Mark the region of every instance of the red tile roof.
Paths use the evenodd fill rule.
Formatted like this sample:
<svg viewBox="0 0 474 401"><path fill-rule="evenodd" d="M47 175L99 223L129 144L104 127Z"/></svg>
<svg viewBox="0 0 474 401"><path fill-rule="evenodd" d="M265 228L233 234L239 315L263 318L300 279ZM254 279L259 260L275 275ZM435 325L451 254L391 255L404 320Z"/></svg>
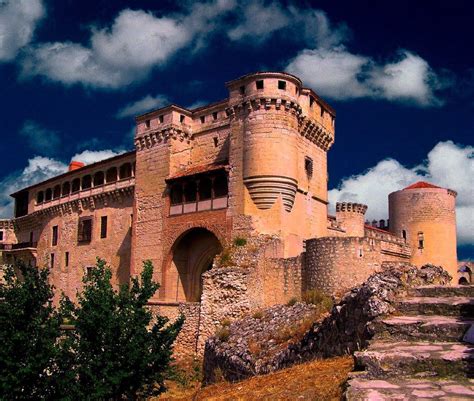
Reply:
<svg viewBox="0 0 474 401"><path fill-rule="evenodd" d="M428 188L442 188L440 187L424 181L419 181L403 189L405 190L409 189Z"/></svg>

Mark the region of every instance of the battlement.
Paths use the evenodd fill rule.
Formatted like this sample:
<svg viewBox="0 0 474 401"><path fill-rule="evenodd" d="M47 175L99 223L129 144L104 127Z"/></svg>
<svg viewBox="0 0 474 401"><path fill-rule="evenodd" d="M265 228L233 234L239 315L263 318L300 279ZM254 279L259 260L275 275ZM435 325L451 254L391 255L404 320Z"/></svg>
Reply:
<svg viewBox="0 0 474 401"><path fill-rule="evenodd" d="M341 212L358 213L364 215L365 215L367 209L367 205L362 204L358 203L344 202L337 202L336 205L336 212Z"/></svg>

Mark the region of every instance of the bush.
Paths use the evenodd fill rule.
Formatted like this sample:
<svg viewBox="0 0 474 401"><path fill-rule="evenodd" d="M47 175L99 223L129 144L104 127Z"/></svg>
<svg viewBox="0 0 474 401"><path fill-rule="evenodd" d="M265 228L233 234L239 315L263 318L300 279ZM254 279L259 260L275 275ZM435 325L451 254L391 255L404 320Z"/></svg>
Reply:
<svg viewBox="0 0 474 401"><path fill-rule="evenodd" d="M216 337L222 342L227 342L230 336L230 330L226 325L225 327L221 327L216 333Z"/></svg>
<svg viewBox="0 0 474 401"><path fill-rule="evenodd" d="M291 306L295 305L298 301L299 300L295 297L292 297L289 301L288 299L287 306Z"/></svg>
<svg viewBox="0 0 474 401"><path fill-rule="evenodd" d="M62 318L53 305L53 288L48 282L49 271L45 269L39 269L20 263L16 267L10 266L4 268L4 285L0 285L0 400L26 400L53 399L56 391L55 375L57 371L56 366L59 356L59 349L56 345L61 333L60 328Z"/></svg>
<svg viewBox="0 0 474 401"><path fill-rule="evenodd" d="M330 311L333 305L333 301L331 297L323 292L319 290L314 289L310 290L304 292L302 296L302 301L308 304L311 304L317 306L317 310L321 313L328 312Z"/></svg>
<svg viewBox="0 0 474 401"><path fill-rule="evenodd" d="M234 240L234 245L239 247L244 246L247 244L247 240L244 238L240 237L236 237Z"/></svg>
<svg viewBox="0 0 474 401"><path fill-rule="evenodd" d="M252 317L256 319L262 319L263 317L263 312L260 310L258 310L253 313Z"/></svg>
<svg viewBox="0 0 474 401"><path fill-rule="evenodd" d="M219 259L220 265L223 267L230 265L232 259L229 250L225 250L220 254Z"/></svg>
<svg viewBox="0 0 474 401"><path fill-rule="evenodd" d="M98 259L96 267L84 279L84 290L78 297L78 306L74 305L66 299L62 301L62 307L75 326L75 330L68 332L63 347L65 360L69 361L70 376L76 379L69 384L68 395L73 399L104 400L135 399L139 396L155 395L165 391L164 378L170 363L173 343L176 338L183 323L182 317L171 323L163 316L153 316L146 306L148 301L160 286L152 281L153 266L150 261L145 262L140 279L135 277L131 279L131 285L124 285L116 292L111 283L112 273L103 260Z"/></svg>

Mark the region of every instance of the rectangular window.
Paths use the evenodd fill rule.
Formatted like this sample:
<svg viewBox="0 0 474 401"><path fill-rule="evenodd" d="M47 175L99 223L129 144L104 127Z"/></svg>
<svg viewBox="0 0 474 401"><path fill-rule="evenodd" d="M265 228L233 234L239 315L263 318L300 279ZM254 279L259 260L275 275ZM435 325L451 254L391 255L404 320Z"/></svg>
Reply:
<svg viewBox="0 0 474 401"><path fill-rule="evenodd" d="M150 120L146 120L145 123L145 125L147 129L150 128Z"/></svg>
<svg viewBox="0 0 474 401"><path fill-rule="evenodd" d="M184 115L180 115L180 123L184 123L185 119L185 116Z"/></svg>
<svg viewBox="0 0 474 401"><path fill-rule="evenodd" d="M201 116L200 119L200 120L202 124L205 123L205 116Z"/></svg>
<svg viewBox="0 0 474 401"><path fill-rule="evenodd" d="M0 231L0 241L3 241L4 239L4 231Z"/></svg>
<svg viewBox="0 0 474 401"><path fill-rule="evenodd" d="M245 86L240 86L239 91L241 95L245 95Z"/></svg>
<svg viewBox="0 0 474 401"><path fill-rule="evenodd" d="M92 238L92 218L88 217L86 218L81 218L79 219L78 232L78 242L90 242Z"/></svg>
<svg viewBox="0 0 474 401"><path fill-rule="evenodd" d="M278 89L281 90L286 90L286 81L283 81L279 80L278 83Z"/></svg>
<svg viewBox="0 0 474 401"><path fill-rule="evenodd" d="M65 252L65 267L68 267L69 265L69 252Z"/></svg>
<svg viewBox="0 0 474 401"><path fill-rule="evenodd" d="M107 236L107 220L108 222L107 216L102 216L101 219L101 224L100 237L102 238L106 238Z"/></svg>
<svg viewBox="0 0 474 401"><path fill-rule="evenodd" d="M56 246L58 243L58 226L53 226L52 231L52 246Z"/></svg>
<svg viewBox="0 0 474 401"><path fill-rule="evenodd" d="M308 177L311 178L313 174L313 160L309 157L305 157L305 171Z"/></svg>
<svg viewBox="0 0 474 401"><path fill-rule="evenodd" d="M264 89L264 81L262 80L257 80L256 83L256 89L259 90Z"/></svg>
<svg viewBox="0 0 474 401"><path fill-rule="evenodd" d="M159 122L162 123L163 123L164 119L163 115L160 115L159 118Z"/></svg>
<svg viewBox="0 0 474 401"><path fill-rule="evenodd" d="M217 120L218 116L218 113L217 112L213 112L212 114L213 118L213 120Z"/></svg>
<svg viewBox="0 0 474 401"><path fill-rule="evenodd" d="M54 268L55 258L55 254L53 253L51 253L50 258L50 268L52 269Z"/></svg>

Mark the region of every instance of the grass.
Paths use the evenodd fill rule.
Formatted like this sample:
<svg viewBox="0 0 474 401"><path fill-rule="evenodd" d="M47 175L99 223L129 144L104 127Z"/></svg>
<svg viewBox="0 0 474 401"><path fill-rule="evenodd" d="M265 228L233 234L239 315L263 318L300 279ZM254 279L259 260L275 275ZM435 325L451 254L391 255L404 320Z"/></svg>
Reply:
<svg viewBox="0 0 474 401"><path fill-rule="evenodd" d="M157 398L153 398L148 401L182 401L189 400L202 401L206 400L213 401L235 401L271 400L281 401L300 400L304 401L315 400L340 400L343 391L342 387L347 378L348 374L353 368L353 357L338 357L329 359L312 361L273 373L266 375L258 376L236 383L223 382L202 388L199 383L185 389L179 389L174 383L168 383L169 391Z"/></svg>

